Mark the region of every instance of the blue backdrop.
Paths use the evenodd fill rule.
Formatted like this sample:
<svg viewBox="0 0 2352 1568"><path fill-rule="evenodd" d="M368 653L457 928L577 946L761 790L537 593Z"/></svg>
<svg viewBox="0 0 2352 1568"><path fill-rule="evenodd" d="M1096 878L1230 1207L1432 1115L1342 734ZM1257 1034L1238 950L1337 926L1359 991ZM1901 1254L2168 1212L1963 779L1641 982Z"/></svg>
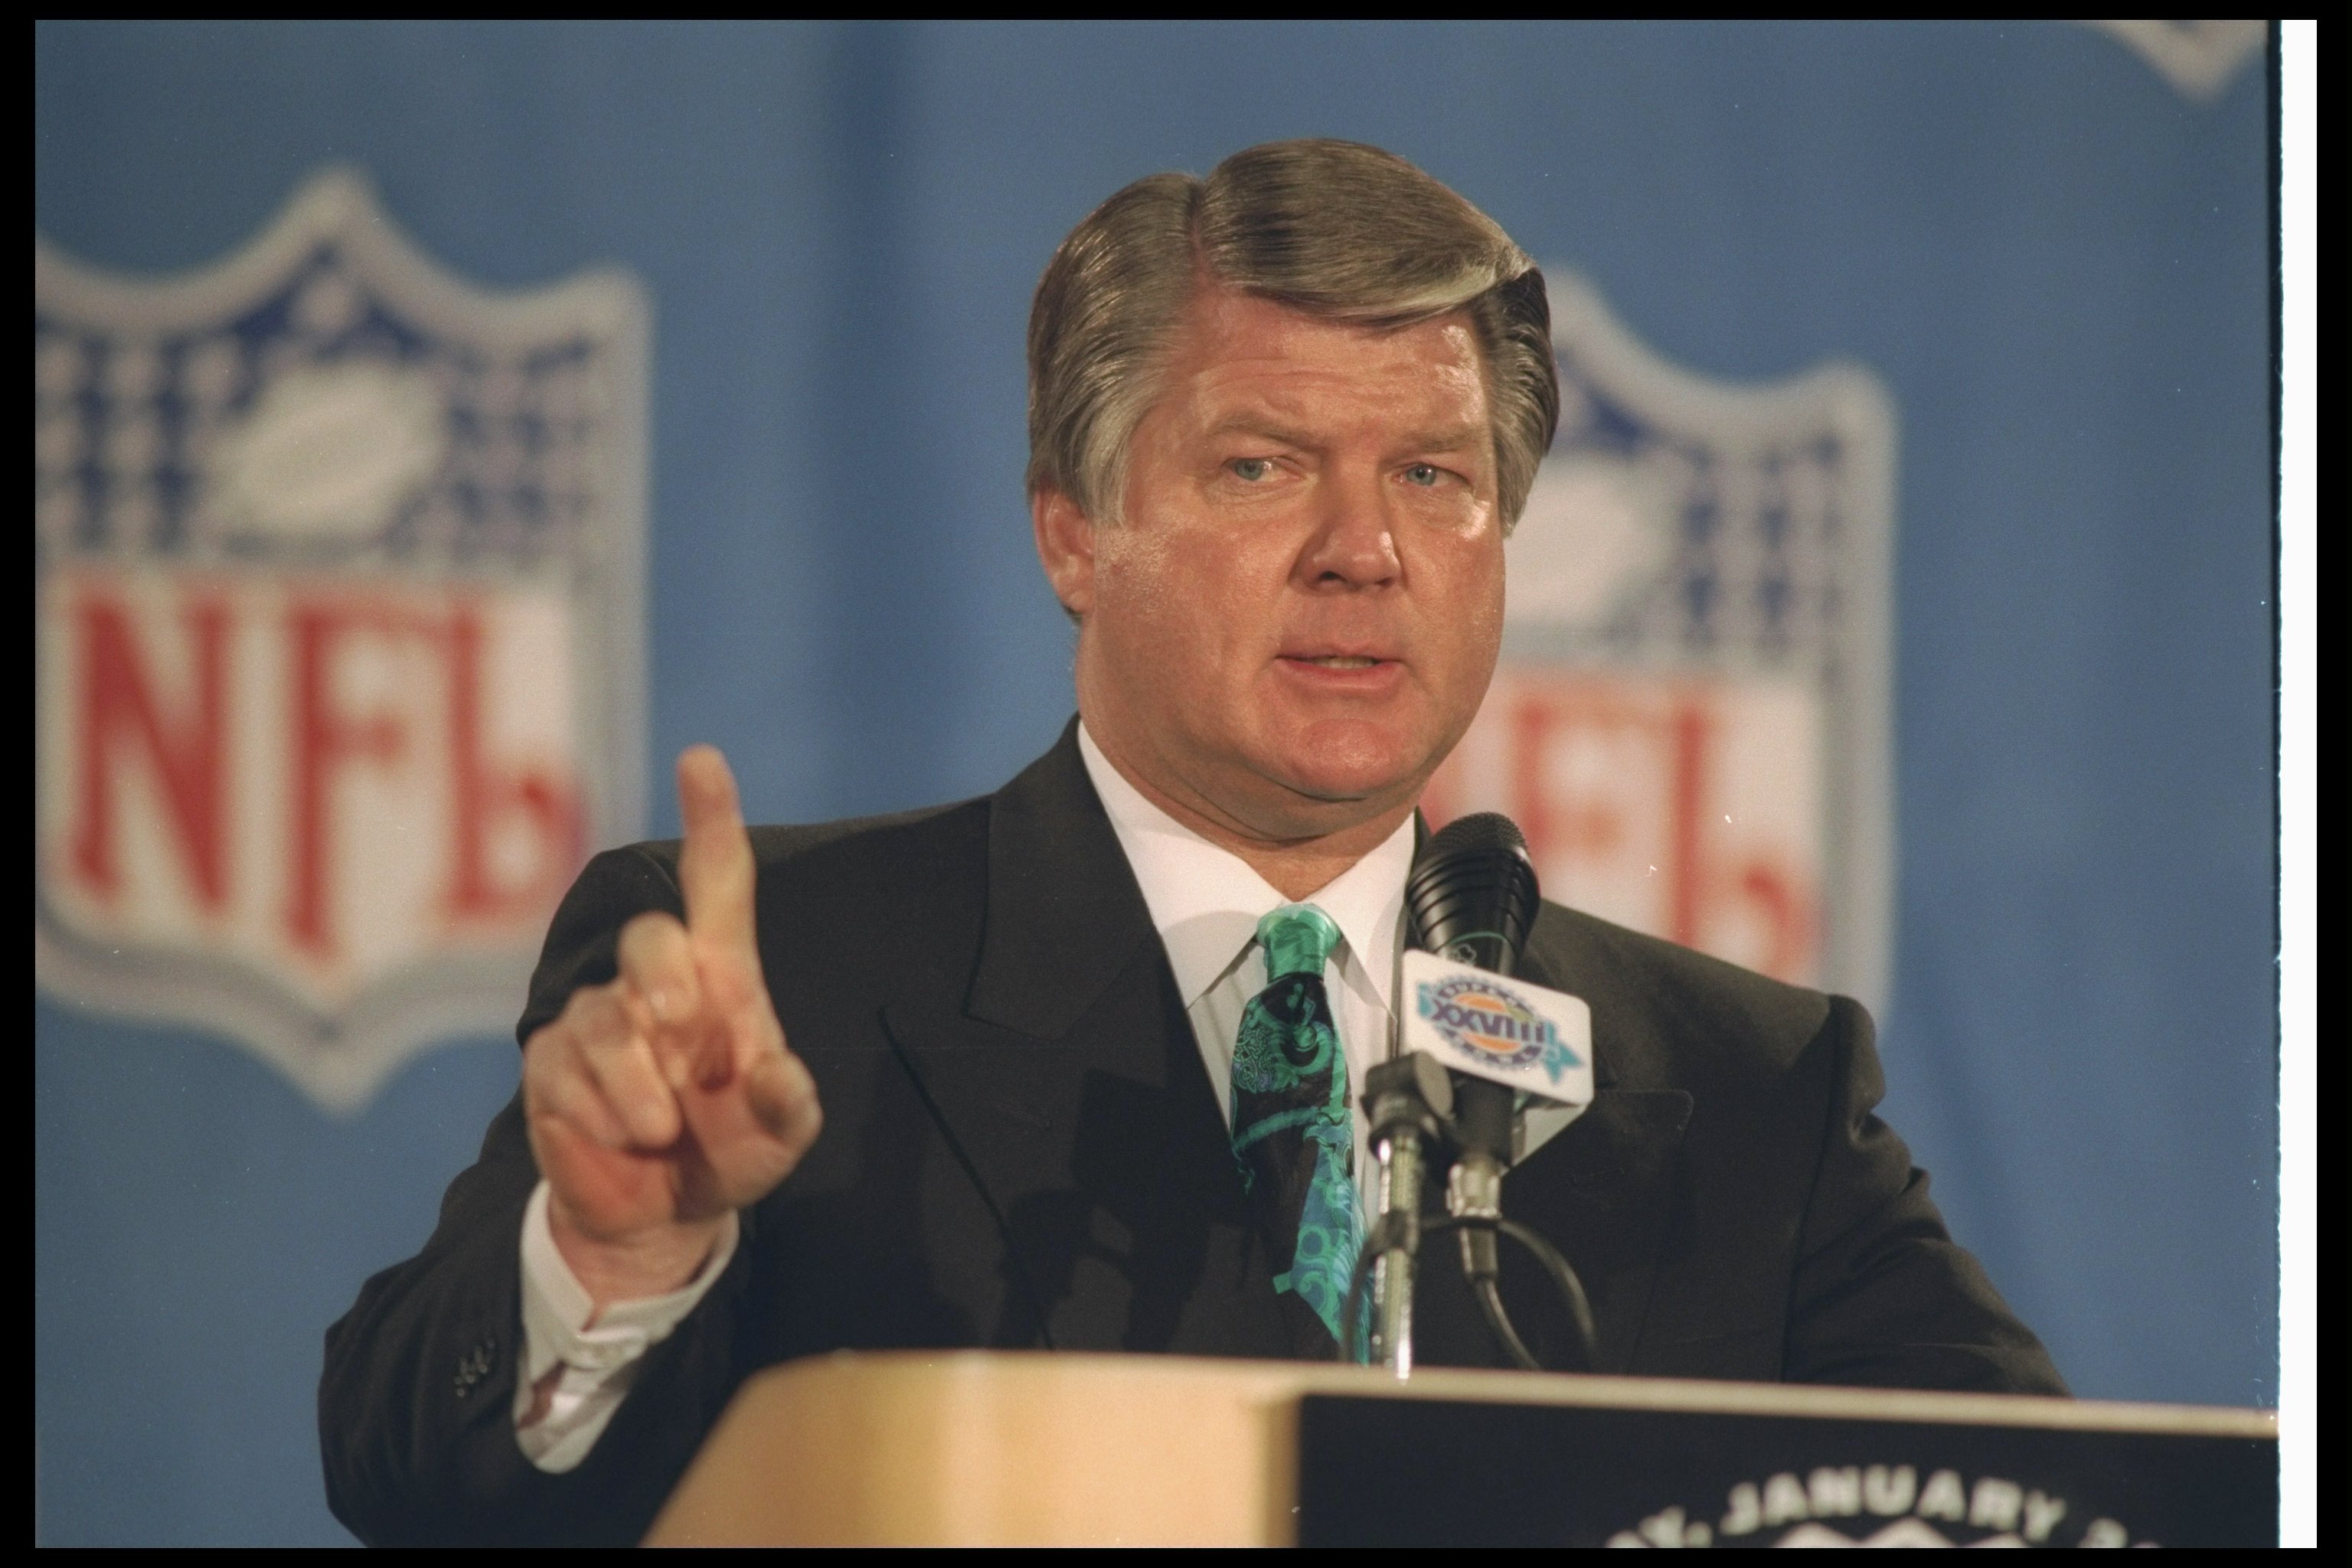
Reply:
<svg viewBox="0 0 2352 1568"><path fill-rule="evenodd" d="M1048 743L1068 710L1068 636L1034 563L1023 501L1022 331L1034 279L1061 234L1118 184L1278 136L1335 134L1388 145L1463 190L1540 258L1570 263L1663 354L1710 375L1769 378L1848 355L1884 377L1900 410L1895 731L1900 870L1889 1114L1935 1175L1947 1214L2084 1394L2247 1404L2274 1397L2275 1307L2267 89L2258 59L2209 102L2189 98L2110 36L2067 26L222 26L44 25L36 28L36 224L70 254L120 269L185 269L241 245L321 162L356 162L423 248L477 280L533 286L603 261L635 269L656 306L649 630L655 831L676 825L665 759L696 739L726 747L757 816L806 820L985 791ZM369 1271L412 1250L517 1073L512 1041L460 1042L418 1058L356 1118L329 1119L240 1047L36 1005L37 1531L45 1542L330 1542L311 1414L321 1334Z"/></svg>

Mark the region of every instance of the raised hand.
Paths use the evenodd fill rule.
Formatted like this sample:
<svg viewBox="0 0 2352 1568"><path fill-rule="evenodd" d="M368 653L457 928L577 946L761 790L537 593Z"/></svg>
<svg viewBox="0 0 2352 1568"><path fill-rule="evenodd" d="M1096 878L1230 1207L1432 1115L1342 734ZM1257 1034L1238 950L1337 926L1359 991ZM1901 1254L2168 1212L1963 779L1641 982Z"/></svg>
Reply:
<svg viewBox="0 0 2352 1568"><path fill-rule="evenodd" d="M787 1046L764 984L755 931L755 866L730 771L717 749L697 745L681 753L677 771L686 833L679 868L687 920L650 911L623 928L614 981L574 992L562 1015L532 1035L524 1050L523 1094L530 1139L551 1191L550 1225L568 1265L599 1304L663 1293L686 1284L706 1259L729 1212L761 1198L787 1176L816 1137L823 1120L812 1076Z"/></svg>

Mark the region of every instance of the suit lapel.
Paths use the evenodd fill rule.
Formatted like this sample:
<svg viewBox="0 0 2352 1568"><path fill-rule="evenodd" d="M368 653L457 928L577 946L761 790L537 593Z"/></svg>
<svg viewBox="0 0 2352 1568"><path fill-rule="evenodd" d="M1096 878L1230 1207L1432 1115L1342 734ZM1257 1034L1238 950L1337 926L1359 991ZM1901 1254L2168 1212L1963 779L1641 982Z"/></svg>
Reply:
<svg viewBox="0 0 2352 1568"><path fill-rule="evenodd" d="M1045 1040L1063 1038L1129 964L1139 946L1158 942L1141 892L1079 755L1074 718L1055 747L992 797L989 829L987 914L981 952L963 1012L975 1020Z"/></svg>
<svg viewBox="0 0 2352 1568"><path fill-rule="evenodd" d="M1694 1102L1683 1090L1643 1090L1621 1087L1613 1065L1622 1049L1605 976L1559 973L1533 952L1519 973L1534 984L1582 995L1592 1005L1596 1090L1592 1105L1565 1130L1537 1150L1506 1177L1505 1212L1540 1229L1570 1258L1591 1298L1600 1336L1595 1371L1621 1373L1630 1368L1638 1346L1665 1237L1672 1223L1682 1143Z"/></svg>
<svg viewBox="0 0 2352 1568"><path fill-rule="evenodd" d="M985 924L974 973L961 1010L907 1001L886 1008L883 1021L897 1053L1003 1232L1009 1309L991 1338L1000 1343L1048 1342L1062 1348L1267 1352L1281 1325L1269 1283L1251 1292L1245 1276L1264 1273L1214 1096L1142 895L1076 751L1075 721L1055 748L992 799Z"/></svg>

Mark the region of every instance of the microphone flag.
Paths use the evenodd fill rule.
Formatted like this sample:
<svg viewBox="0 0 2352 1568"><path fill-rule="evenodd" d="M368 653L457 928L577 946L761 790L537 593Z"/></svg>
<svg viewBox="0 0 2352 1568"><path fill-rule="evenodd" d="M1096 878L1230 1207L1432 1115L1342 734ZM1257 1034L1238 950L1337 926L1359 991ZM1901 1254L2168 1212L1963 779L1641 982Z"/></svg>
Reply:
<svg viewBox="0 0 2352 1568"><path fill-rule="evenodd" d="M1423 951L1409 950L1402 956L1404 999L1400 1019L1402 1047L1430 1054L1452 1069L1514 1089L1533 1100L1581 1108L1590 1104L1593 1094L1590 1006L1583 999Z"/></svg>

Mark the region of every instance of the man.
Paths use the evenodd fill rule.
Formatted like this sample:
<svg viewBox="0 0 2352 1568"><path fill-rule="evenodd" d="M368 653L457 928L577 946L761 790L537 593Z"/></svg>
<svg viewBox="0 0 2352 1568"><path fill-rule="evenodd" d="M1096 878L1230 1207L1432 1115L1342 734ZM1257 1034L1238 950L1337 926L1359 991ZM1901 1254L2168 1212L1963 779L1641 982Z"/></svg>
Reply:
<svg viewBox="0 0 2352 1568"><path fill-rule="evenodd" d="M992 797L886 819L745 833L724 761L700 747L678 762L686 837L593 859L556 916L520 1026L524 1079L417 1258L374 1278L330 1338L320 1410L330 1496L341 1518L371 1541L629 1541L642 1531L738 1384L761 1365L840 1347L985 1346L1330 1357L1338 1323L1328 1284L1360 1247L1364 1072L1385 1055L1419 794L1476 712L1498 653L1506 536L1552 435L1558 393L1540 275L1491 220L1401 159L1353 143L1298 141L1240 153L1203 180L1160 174L1121 190L1066 238L1039 285L1029 338L1032 516L1042 564L1076 629L1077 718L1051 752ZM1505 1184L1505 1207L1567 1253L1591 1293L1602 1372L2057 1392L2048 1358L1946 1233L1903 1146L1873 1115L1880 1077L1862 1010L1546 904L1520 973L1591 1004L1598 1094L1586 1114L1528 1151ZM1433 1263L1419 1310L1420 1360L1501 1364L1459 1279ZM1318 1028L1338 1044L1286 1089L1248 1065ZM1557 1358L1565 1341L1550 1303L1505 1271L1514 1318Z"/></svg>

